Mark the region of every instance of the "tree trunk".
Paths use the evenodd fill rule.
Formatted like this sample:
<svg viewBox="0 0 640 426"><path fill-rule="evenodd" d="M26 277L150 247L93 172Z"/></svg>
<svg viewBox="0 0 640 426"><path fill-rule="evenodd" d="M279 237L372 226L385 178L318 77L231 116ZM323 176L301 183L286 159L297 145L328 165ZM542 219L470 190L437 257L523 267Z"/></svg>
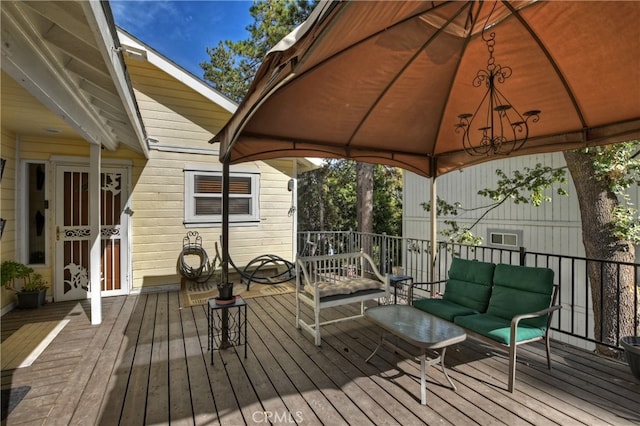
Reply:
<svg viewBox="0 0 640 426"><path fill-rule="evenodd" d="M590 154L568 150L564 156L574 183L580 206L584 247L586 258L617 262L635 262L635 249L630 241L622 240L613 234L613 208L620 204L617 197L610 189L607 180L597 180L592 158ZM634 267L594 261L589 261L587 267L594 314L594 334L595 338L615 347L620 337L627 335L635 335L634 324ZM597 345L597 351L602 354L611 356L618 353L605 345Z"/></svg>
<svg viewBox="0 0 640 426"><path fill-rule="evenodd" d="M374 164L358 162L356 166L357 194L357 210L358 230L363 234L373 234L373 178ZM371 243L370 238L362 238L362 250L371 256Z"/></svg>

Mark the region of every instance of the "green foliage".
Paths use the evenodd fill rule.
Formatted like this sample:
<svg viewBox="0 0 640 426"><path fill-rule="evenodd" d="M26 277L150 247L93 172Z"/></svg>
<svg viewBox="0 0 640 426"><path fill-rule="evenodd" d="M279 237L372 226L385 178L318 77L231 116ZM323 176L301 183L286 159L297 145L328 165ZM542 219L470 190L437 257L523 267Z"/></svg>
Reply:
<svg viewBox="0 0 640 426"><path fill-rule="evenodd" d="M518 170L514 171L513 177L509 177L500 169L494 170L499 178L498 183L498 187L494 189L482 189L477 193L498 202L510 199L516 204L532 204L537 207L544 202L551 202L551 197L544 192L554 184L558 183L567 184L566 173L564 168L556 169L537 163L534 169L527 167L524 168L524 173ZM557 193L560 195L567 195L567 191L561 187L557 187Z"/></svg>
<svg viewBox="0 0 640 426"><path fill-rule="evenodd" d="M8 288L13 289L15 279L20 279L27 280L29 276L33 271L33 269L21 263L10 260L6 260L0 265L1 285Z"/></svg>
<svg viewBox="0 0 640 426"><path fill-rule="evenodd" d="M494 170L499 179L496 188L486 188L478 191L478 195L490 198L494 202L488 205L469 209L465 209L460 202L450 203L438 197L436 203L438 216L448 216L459 217L461 213L476 210L484 211L469 227L462 227L453 219L445 220L444 223L447 227L438 232L450 242L461 244L480 245L483 241L482 237L475 235L472 230L479 222L487 216L489 212L498 207L508 200L512 200L516 204L531 204L537 207L544 202L551 202L552 198L546 191L555 184L567 184L566 172L564 168L555 169L538 163L534 168L525 167L523 171L516 170L510 178L503 170ZM559 195L569 195L563 187L557 187L555 192ZM422 207L427 211L431 209L430 203L421 203Z"/></svg>
<svg viewBox="0 0 640 426"><path fill-rule="evenodd" d="M619 205L612 210L613 221L613 235L617 238L629 241L633 244L640 244L640 216L638 211L633 205L627 191L631 186L640 185L640 141L635 140L617 144L587 148L581 151L591 156L595 171L595 179L606 182L608 187L618 198Z"/></svg>
<svg viewBox="0 0 640 426"><path fill-rule="evenodd" d="M32 273L29 278L22 287L21 292L38 292L47 288L47 282L45 281L40 273Z"/></svg>
<svg viewBox="0 0 640 426"><path fill-rule="evenodd" d="M313 170L300 175L298 182L299 209L298 213L299 225L299 230L341 230L356 229L356 192L355 163L341 160L326 160L322 167Z"/></svg>
<svg viewBox="0 0 640 426"><path fill-rule="evenodd" d="M25 292L36 292L47 288L47 283L39 273L34 273L33 269L21 263L10 260L6 260L0 265L1 285L11 290L18 291L15 287L15 279L24 280L20 291Z"/></svg>
<svg viewBox="0 0 640 426"><path fill-rule="evenodd" d="M455 220L445 220L443 223L449 227L439 231L441 235L445 237L449 242L460 244L471 245L481 245L483 241L483 238L474 234L471 230L471 227L460 227Z"/></svg>
<svg viewBox="0 0 640 426"><path fill-rule="evenodd" d="M350 160L338 160L332 159L326 161L324 165L320 168L301 174L298 181L299 207L298 215L300 231L317 230L342 230L357 229L356 201L357 202L355 162ZM402 185L402 178L400 169L377 165L374 167L373 220L374 233L386 233L390 235L401 235L402 205L401 201Z"/></svg>
<svg viewBox="0 0 640 426"><path fill-rule="evenodd" d="M253 3L249 10L254 22L245 28L249 33L249 38L238 41L227 40L219 42L217 46L205 49L211 61L199 64L204 71L204 78L210 82L214 88L224 95L239 103L246 93L255 74L267 52L284 37L307 18L318 1L298 0L258 0Z"/></svg>
<svg viewBox="0 0 640 426"><path fill-rule="evenodd" d="M257 70L268 51L307 18L318 2L317 0L257 0L249 9L254 22L246 28L249 34L247 39L239 41L226 40L219 42L217 46L207 49L210 61L200 64L204 71L204 78L209 81L216 90L238 103L243 99ZM300 200L298 213L300 230L340 230L357 229L357 201L355 165L354 161L328 160L324 167L306 173L301 176L298 183ZM402 211L401 198L401 174L399 170L376 164L374 175L374 213L373 221L375 233L386 233L392 235L400 235Z"/></svg>

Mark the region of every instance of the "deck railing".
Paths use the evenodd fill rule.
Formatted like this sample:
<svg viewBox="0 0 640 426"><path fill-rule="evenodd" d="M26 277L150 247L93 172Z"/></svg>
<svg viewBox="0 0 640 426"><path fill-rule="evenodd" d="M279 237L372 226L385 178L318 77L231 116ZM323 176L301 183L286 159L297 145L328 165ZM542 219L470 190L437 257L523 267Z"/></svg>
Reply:
<svg viewBox="0 0 640 426"><path fill-rule="evenodd" d="M640 264L608 261L581 257L531 252L522 247L517 249L462 245L439 242L435 265L431 266L431 244L428 240L405 237L398 237L381 234L369 234L352 231L315 231L298 233L298 244L300 255L320 255L350 252L362 250L371 256L379 267L380 272L411 276L415 282L431 281L432 271L434 281L446 279L452 256L491 262L531 266L547 267L554 270L556 281L560 287L559 302L564 307L554 318L552 326L553 338L591 351L597 344L619 349L619 332L614 346L603 341L602 336L595 336L591 288L589 283L588 268L595 264L603 277L606 269L614 268L619 273L607 275L618 277L614 287L619 290L622 284L620 278L622 269L631 268L633 272L634 300L633 318L622 318L619 308L616 313L616 320L618 325L624 322L632 322L636 336L640 334L639 290L640 282ZM605 300L604 294L600 294L598 300ZM615 297L619 297L620 291L615 291ZM617 299L615 306L621 305Z"/></svg>

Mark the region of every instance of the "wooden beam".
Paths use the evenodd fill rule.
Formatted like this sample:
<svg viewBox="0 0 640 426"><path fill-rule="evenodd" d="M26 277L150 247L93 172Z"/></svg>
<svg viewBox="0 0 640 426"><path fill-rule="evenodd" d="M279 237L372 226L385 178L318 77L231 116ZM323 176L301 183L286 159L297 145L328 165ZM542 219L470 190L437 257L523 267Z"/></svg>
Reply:
<svg viewBox="0 0 640 426"><path fill-rule="evenodd" d="M112 149L116 148L115 142L98 115L74 82L57 61L55 53L51 49L28 25L28 21L14 4L7 2L2 5L1 35L2 39L2 68L35 97L78 132L85 139L91 143L104 145Z"/></svg>

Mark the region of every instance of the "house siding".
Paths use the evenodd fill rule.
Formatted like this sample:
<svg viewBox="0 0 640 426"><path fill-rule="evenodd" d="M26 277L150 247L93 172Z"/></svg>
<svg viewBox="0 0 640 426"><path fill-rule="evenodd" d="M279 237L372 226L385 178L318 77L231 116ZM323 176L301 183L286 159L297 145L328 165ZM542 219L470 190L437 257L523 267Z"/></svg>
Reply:
<svg viewBox="0 0 640 426"><path fill-rule="evenodd" d="M571 177L567 174L569 184L562 186L569 191L568 197L555 194L558 184L545 192L554 199L551 203L544 202L539 208L529 204L518 204L508 201L488 213L473 229L475 234L482 237L485 245L490 245L488 239L488 230L521 231L523 238L519 245L523 246L530 251L551 253L562 255L585 256L582 241L580 212ZM509 176L514 170L522 170L526 167L533 168L538 163L556 168L566 166L561 153L541 155L525 156L510 159L500 159L459 171L446 174L436 179L436 188L439 197L451 203L459 201L464 209L471 209L492 204L492 200L478 195L478 191L484 188L496 188L498 179L494 170L501 169ZM404 224L403 233L407 236L418 235L429 239L429 213L421 207L419 203L429 203L429 180L412 173L404 173ZM470 226L481 217L484 210L469 210L455 218L461 226ZM440 217L437 226L442 229L447 218Z"/></svg>
<svg viewBox="0 0 640 426"><path fill-rule="evenodd" d="M2 127L1 134L1 145L0 156L6 161L0 185L0 217L6 220L5 228L0 241L0 255L1 261L10 260L15 260L16 256L15 247L16 243L15 236L15 208L16 202L15 198L16 174L16 135ZM0 309L4 311L5 307L9 306L13 303L14 299L13 293L3 287L0 289L1 295L1 300Z"/></svg>
<svg viewBox="0 0 640 426"><path fill-rule="evenodd" d="M222 228L219 224L209 227L184 227L184 165L200 164L204 167L219 166L216 155L207 155L151 151L149 160L140 175L135 179L132 200L133 219L132 238L133 289L137 290L151 286L177 284L181 281L176 268L186 231L197 231L203 239L203 246L211 259L215 253L215 243L220 241ZM287 194L286 185L289 177L262 162L242 164L243 168L252 167L260 171L260 223L238 226L231 224L229 233L230 257L239 268L261 254L274 254L287 259L292 259L292 218L288 216L289 203L284 205L282 193Z"/></svg>
<svg viewBox="0 0 640 426"><path fill-rule="evenodd" d="M184 223L185 181L185 166L222 169L218 158L218 145L207 143L215 135L209 129L220 129L230 117L230 113L148 63L128 60L127 65L133 84L135 94L147 133L151 137L149 159L143 164L134 161L131 206L133 211L131 243L132 249L132 282L134 291L160 285L176 285L181 281L177 271L177 263L187 231L197 231L210 258L215 255L215 243L220 241L222 228L220 224L204 227L186 227ZM231 171L251 169L260 172L260 219L258 223L244 224L231 224L229 232L230 257L238 267L242 267L256 257L263 254L274 254L290 260L293 255L293 218L288 216L290 197L287 187L289 176L263 162L253 162L231 167Z"/></svg>
<svg viewBox="0 0 640 426"><path fill-rule="evenodd" d="M160 146L206 150L213 150L213 146L207 142L213 137L213 132L223 127L231 116L231 112L225 110L208 99L192 90L186 85L176 80L161 70L148 63L131 60L127 60L127 68L131 76L137 102L140 109L148 136L158 142L151 142L149 147Z"/></svg>
<svg viewBox="0 0 640 426"><path fill-rule="evenodd" d="M180 279L177 269L177 261L182 248L183 239L189 229L199 232L203 239L203 245L211 258L215 255L214 245L221 237L221 226L193 228L184 226L184 168L186 164L200 164L204 167L219 166L217 155L192 154L176 152L152 151L148 160L126 148L121 148L114 152L104 151L103 162L126 159L131 163L131 182L130 207L132 211L129 241L131 249L131 286L133 291L144 291L154 286L179 285ZM263 162L242 164L242 168L251 167L260 172L260 222L250 226L230 227L230 256L239 268L257 256L268 253L291 259L293 244L292 240L293 218L289 217L290 195L286 188L289 177ZM2 182L2 217L9 219L2 240L2 259L15 258L14 188L15 184L15 137L8 132L2 131L2 157L8 160ZM84 140L58 140L54 143L47 143L47 139L25 138L20 141L21 160L49 160L53 158L77 159L88 164L89 146ZM49 264L37 270L52 283L54 246L50 238L49 253ZM49 190L47 198L53 201L50 209L55 209L54 184L54 169L50 166L47 186ZM11 303L11 298L2 296L3 307Z"/></svg>

